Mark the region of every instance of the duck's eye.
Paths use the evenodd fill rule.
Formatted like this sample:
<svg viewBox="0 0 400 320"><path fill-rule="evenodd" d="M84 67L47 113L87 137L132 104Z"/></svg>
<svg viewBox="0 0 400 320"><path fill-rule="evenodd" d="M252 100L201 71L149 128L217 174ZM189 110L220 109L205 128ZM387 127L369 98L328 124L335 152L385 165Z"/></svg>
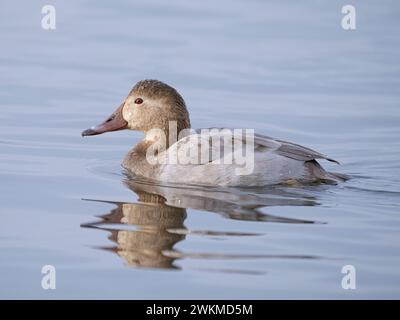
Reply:
<svg viewBox="0 0 400 320"><path fill-rule="evenodd" d="M134 103L136 104L140 104L143 103L143 99L142 98L139 98L135 99Z"/></svg>

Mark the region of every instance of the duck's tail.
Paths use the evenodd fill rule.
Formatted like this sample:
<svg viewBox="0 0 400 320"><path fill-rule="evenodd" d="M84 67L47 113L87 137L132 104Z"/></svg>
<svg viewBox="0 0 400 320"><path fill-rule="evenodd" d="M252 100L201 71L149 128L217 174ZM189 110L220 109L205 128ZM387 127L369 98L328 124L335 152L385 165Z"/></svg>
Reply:
<svg viewBox="0 0 400 320"><path fill-rule="evenodd" d="M343 182L349 179L349 176L341 173L335 173L326 171L316 160L312 160L310 161L306 161L305 164L309 171L312 177L316 179L332 183Z"/></svg>

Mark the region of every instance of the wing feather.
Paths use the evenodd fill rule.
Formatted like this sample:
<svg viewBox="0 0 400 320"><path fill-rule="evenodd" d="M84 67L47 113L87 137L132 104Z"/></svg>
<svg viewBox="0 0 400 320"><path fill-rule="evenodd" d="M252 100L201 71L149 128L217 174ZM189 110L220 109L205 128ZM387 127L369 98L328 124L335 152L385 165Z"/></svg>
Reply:
<svg viewBox="0 0 400 320"><path fill-rule="evenodd" d="M264 135L256 134L256 136L261 138L256 140L261 143L271 140L281 145L274 151L283 156L297 160L302 161L309 161L317 159L322 159L339 164L339 162L320 153L312 149L290 142L282 140L272 138Z"/></svg>
<svg viewBox="0 0 400 320"><path fill-rule="evenodd" d="M311 161L317 159L322 159L339 164L339 162L320 153L312 149L290 142L273 138L271 137L260 134L254 134L254 147L256 151L267 152L274 152L282 156L300 161ZM218 129L221 132L222 128L208 128L206 129L197 129L195 135L202 140L204 138L200 136L201 130L208 130L217 129L213 134L211 130L211 136L215 135L214 134L223 136L225 133L218 133ZM179 141L180 144L184 143L185 144L190 143L192 147L197 148L197 143L193 143L193 140L186 136L186 139ZM232 139L241 139L244 144L248 138L252 138L252 136L240 135L234 135ZM214 152L211 154L217 154L223 157L223 154L215 153ZM217 159L213 158L206 162L210 162ZM215 147L210 144L210 148L212 149Z"/></svg>

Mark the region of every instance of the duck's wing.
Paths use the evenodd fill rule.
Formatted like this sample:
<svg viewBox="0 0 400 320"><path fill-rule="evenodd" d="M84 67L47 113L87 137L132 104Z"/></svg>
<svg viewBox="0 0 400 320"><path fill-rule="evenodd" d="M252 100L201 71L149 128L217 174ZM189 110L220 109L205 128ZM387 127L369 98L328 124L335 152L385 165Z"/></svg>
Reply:
<svg viewBox="0 0 400 320"><path fill-rule="evenodd" d="M186 157L188 163L205 164L218 160L230 154L224 154L225 148L221 153L221 145L214 143L220 139L232 139L233 144L240 142L241 147L246 149L246 143L254 143L254 152L273 152L282 156L300 161L309 161L317 159L324 159L333 162L338 163L337 161L309 148L293 143L286 141L259 134L253 134L247 131L240 133L230 129L216 128L210 128L208 129L199 129L194 133L183 138L178 141L168 149L168 154L176 154L179 158L182 156ZM204 148L205 143L209 148Z"/></svg>
<svg viewBox="0 0 400 320"><path fill-rule="evenodd" d="M254 148L257 153L257 151L261 152L265 151L274 152L282 156L293 159L301 161L309 161L318 159L322 159L339 164L339 162L327 156L309 148L290 142L274 138L260 134L254 134ZM233 139L242 139L242 142L245 143L253 138L253 136L246 132L246 134L233 134ZM225 132L222 130L227 130L228 134L235 131L231 129L215 128L209 128L205 130L211 130L211 136L212 134L212 130L215 130L215 134L224 135L224 133L217 133L220 132ZM199 134L203 129L199 129L195 132Z"/></svg>
<svg viewBox="0 0 400 320"><path fill-rule="evenodd" d="M255 134L255 149L256 145L268 147L275 146L273 151L282 156L301 161L309 161L317 159L322 159L339 164L339 162L320 153L316 151L306 147L290 142L282 140L277 139L263 135L259 134Z"/></svg>

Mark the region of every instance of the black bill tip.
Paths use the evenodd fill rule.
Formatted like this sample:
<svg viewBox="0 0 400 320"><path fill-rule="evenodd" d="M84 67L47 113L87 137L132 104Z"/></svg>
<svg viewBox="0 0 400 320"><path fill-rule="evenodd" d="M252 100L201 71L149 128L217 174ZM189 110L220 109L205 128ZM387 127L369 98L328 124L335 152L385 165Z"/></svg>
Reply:
<svg viewBox="0 0 400 320"><path fill-rule="evenodd" d="M88 129L84 130L81 134L82 137L89 136L91 136L99 134L100 133L95 130L91 128Z"/></svg>

